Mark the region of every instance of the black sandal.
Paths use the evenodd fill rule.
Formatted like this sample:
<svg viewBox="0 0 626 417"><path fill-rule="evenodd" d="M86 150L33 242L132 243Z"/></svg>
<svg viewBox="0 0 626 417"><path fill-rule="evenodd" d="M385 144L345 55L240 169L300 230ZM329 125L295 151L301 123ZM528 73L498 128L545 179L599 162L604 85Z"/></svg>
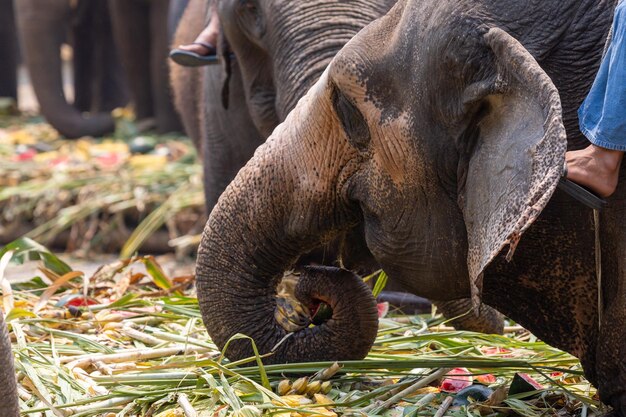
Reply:
<svg viewBox="0 0 626 417"><path fill-rule="evenodd" d="M606 201L584 187L566 178L567 174L567 165L565 162L562 176L559 181L558 186L560 189L575 199L592 209L601 210L609 204Z"/></svg>
<svg viewBox="0 0 626 417"><path fill-rule="evenodd" d="M193 42L192 45L199 45L204 47L209 50L209 54L203 55L194 52L177 48L173 49L170 53L169 56L173 61L182 66L191 67L196 67L214 64L218 63L217 50L212 44L203 42Z"/></svg>

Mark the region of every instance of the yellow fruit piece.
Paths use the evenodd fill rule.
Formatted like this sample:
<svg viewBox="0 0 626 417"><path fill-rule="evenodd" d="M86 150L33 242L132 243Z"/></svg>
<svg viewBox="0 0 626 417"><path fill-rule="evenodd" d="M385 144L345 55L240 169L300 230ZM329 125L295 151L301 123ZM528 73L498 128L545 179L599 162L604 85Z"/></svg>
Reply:
<svg viewBox="0 0 626 417"><path fill-rule="evenodd" d="M321 389L322 383L319 381L315 381L310 383L309 383L306 390L306 394L310 396L318 393Z"/></svg>
<svg viewBox="0 0 626 417"><path fill-rule="evenodd" d="M118 119L134 120L135 119L135 115L133 110L129 107L121 107L114 109L111 113L113 118Z"/></svg>
<svg viewBox="0 0 626 417"><path fill-rule="evenodd" d="M129 153L129 148L127 144L122 142L112 142L107 141L99 144L90 144L88 150L90 155L95 156L112 153L118 153L122 154Z"/></svg>
<svg viewBox="0 0 626 417"><path fill-rule="evenodd" d="M89 141L84 139L80 139L75 142L75 149L80 152L86 154L84 155L89 155L91 146L92 146L92 142Z"/></svg>
<svg viewBox="0 0 626 417"><path fill-rule="evenodd" d="M34 161L38 163L43 163L48 162L57 158L60 156L59 152L53 151L49 152L47 152L36 154L33 158Z"/></svg>
<svg viewBox="0 0 626 417"><path fill-rule="evenodd" d="M332 387L332 383L329 381L324 381L322 384L321 388L321 392L324 394L328 394L331 391Z"/></svg>
<svg viewBox="0 0 626 417"><path fill-rule="evenodd" d="M130 166L134 169L141 170L161 170L166 166L167 162L167 157L163 155L153 155L149 154L147 155L135 155L129 158L129 162Z"/></svg>
<svg viewBox="0 0 626 417"><path fill-rule="evenodd" d="M304 377L300 378L293 382L292 389L296 394L303 394L306 392L308 384L308 379L307 377Z"/></svg>
<svg viewBox="0 0 626 417"><path fill-rule="evenodd" d="M299 395L293 394L295 395L288 395L279 397L281 401L276 400L272 400L272 404L280 406L283 405L287 405L291 407L296 407L298 406L312 404L312 400L303 395Z"/></svg>
<svg viewBox="0 0 626 417"><path fill-rule="evenodd" d="M281 380L277 388L277 393L282 396L282 395L286 395L290 390L291 388L291 384L289 380Z"/></svg>
<svg viewBox="0 0 626 417"><path fill-rule="evenodd" d="M38 142L36 139L28 130L23 129L12 132L9 133L9 138L12 143L16 145L20 144L27 145L32 145Z"/></svg>
<svg viewBox="0 0 626 417"><path fill-rule="evenodd" d="M326 395L317 393L313 397L316 404L326 405L333 404L333 401L327 396Z"/></svg>
<svg viewBox="0 0 626 417"><path fill-rule="evenodd" d="M428 386L417 390L408 396L409 397L413 397L413 396L429 394L431 393L436 394L440 392L439 388L430 386Z"/></svg>
<svg viewBox="0 0 626 417"><path fill-rule="evenodd" d="M177 409L171 409L160 413L154 416L157 417L184 417L184 413L181 409L175 408Z"/></svg>

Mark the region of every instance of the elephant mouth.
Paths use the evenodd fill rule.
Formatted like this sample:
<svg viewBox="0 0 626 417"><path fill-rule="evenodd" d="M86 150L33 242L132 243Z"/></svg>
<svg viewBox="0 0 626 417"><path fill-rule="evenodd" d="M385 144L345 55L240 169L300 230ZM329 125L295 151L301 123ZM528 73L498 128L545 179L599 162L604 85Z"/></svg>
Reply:
<svg viewBox="0 0 626 417"><path fill-rule="evenodd" d="M306 304L299 301L295 293L295 289L297 285L297 277L293 276L286 276L278 287L276 298L276 306L274 314L277 323L289 333L298 331L313 326L321 326L332 318L333 310L331 306L323 300L316 298L311 298Z"/></svg>

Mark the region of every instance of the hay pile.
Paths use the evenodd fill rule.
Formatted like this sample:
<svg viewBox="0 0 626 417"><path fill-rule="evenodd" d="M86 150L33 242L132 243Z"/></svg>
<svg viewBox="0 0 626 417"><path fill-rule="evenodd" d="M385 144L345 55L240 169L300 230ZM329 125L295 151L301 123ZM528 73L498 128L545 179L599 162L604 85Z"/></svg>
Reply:
<svg viewBox="0 0 626 417"><path fill-rule="evenodd" d="M20 117L3 117L0 124L0 244L7 243L21 236L26 235L48 245L68 251L122 252L124 257L130 256L140 248L151 253L170 250L169 240L200 233L205 220L201 175L202 169L197 159L194 147L188 139L175 136L140 136L130 114L119 111L117 115L117 131L112 137L99 139L87 138L73 141L61 139L53 128L36 118ZM193 244L195 239L182 239L183 247L187 241Z"/></svg>
<svg viewBox="0 0 626 417"><path fill-rule="evenodd" d="M209 339L201 320L191 276L167 276L153 257L138 257L104 266L91 276L75 271L43 247L26 238L4 248L0 253L0 279L4 295L3 302L14 344L22 410L30 416L241 416L254 417L263 415L284 417L353 415L412 416L580 415L585 416L597 415L599 406L594 390L582 376L581 366L576 359L539 341L531 334L517 326L509 327L507 336L488 335L455 331L441 326L441 318L434 316L392 316L381 319L377 341L366 359L338 364L318 363L263 366L259 357L236 363L227 362ZM41 259L40 275L12 287L2 278L3 264L27 259ZM474 382L473 388L492 387L488 399L480 401L477 394L470 395L467 405L454 406L457 390ZM543 386L513 394L507 392L515 373L524 373Z"/></svg>

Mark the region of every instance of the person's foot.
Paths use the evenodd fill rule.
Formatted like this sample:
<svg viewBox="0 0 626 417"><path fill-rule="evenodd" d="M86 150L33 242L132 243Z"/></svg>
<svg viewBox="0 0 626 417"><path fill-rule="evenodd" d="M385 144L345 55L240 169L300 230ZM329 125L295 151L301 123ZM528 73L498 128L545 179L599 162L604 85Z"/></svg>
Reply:
<svg viewBox="0 0 626 417"><path fill-rule="evenodd" d="M197 67L217 63L217 51L216 47L219 36L219 20L216 14L212 18L209 24L198 36L193 43L179 46L171 51L169 55L173 61L180 65L190 67Z"/></svg>
<svg viewBox="0 0 626 417"><path fill-rule="evenodd" d="M214 45L214 43L206 42L201 43L197 41L197 42L191 44L183 45L179 45L177 49L178 49L194 53L200 56L208 56L216 54L216 50L214 46L210 48L208 47Z"/></svg>
<svg viewBox="0 0 626 417"><path fill-rule="evenodd" d="M620 167L624 152L605 149L592 144L584 149L576 151L571 151L566 153L567 172L567 178L576 183L587 188L602 197L607 197L614 193L618 183L618 176Z"/></svg>

